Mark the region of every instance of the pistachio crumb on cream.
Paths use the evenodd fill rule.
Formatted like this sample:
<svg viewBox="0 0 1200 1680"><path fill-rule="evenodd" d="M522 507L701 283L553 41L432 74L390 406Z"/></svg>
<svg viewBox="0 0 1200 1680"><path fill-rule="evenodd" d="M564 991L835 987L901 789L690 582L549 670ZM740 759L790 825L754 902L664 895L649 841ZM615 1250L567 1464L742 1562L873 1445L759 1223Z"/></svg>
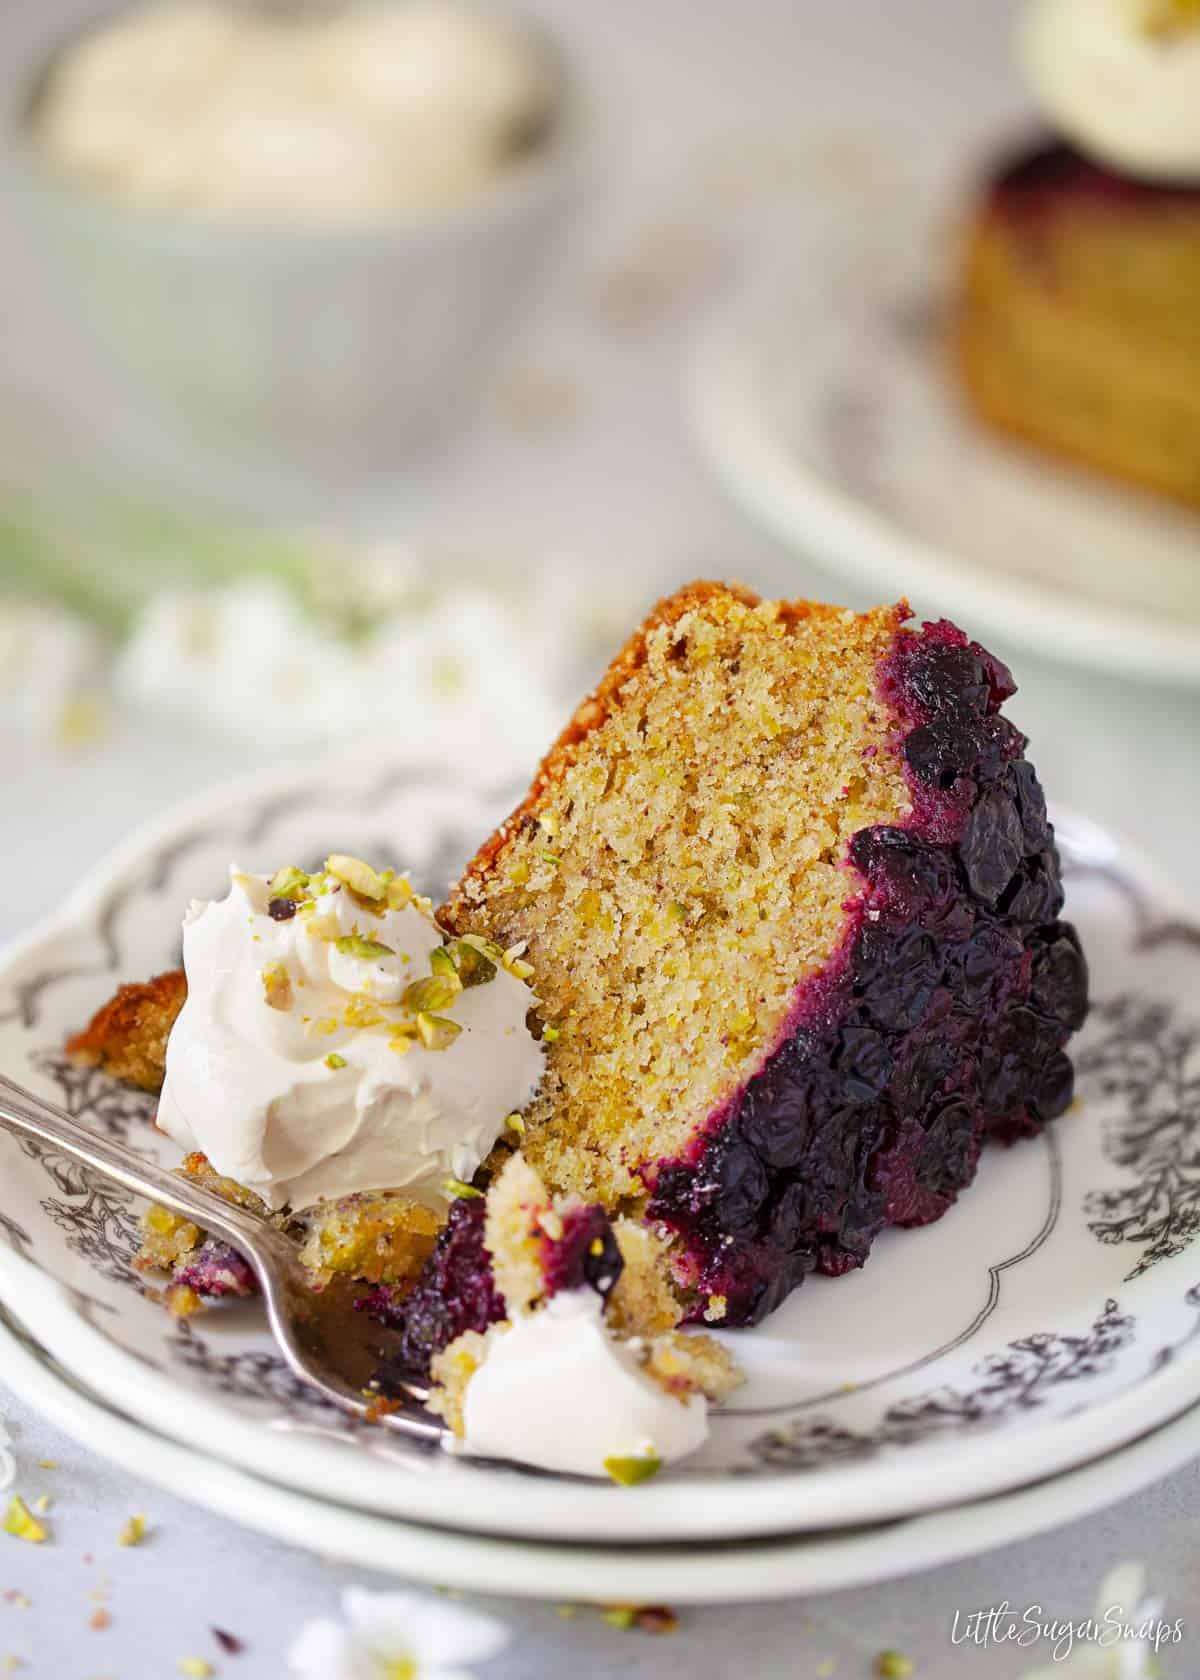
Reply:
<svg viewBox="0 0 1200 1680"><path fill-rule="evenodd" d="M483 939L446 939L430 908L404 878L336 854L314 875L290 867L267 879L231 868L231 890L224 900L191 905L182 931L188 997L170 1035L158 1125L184 1148L203 1151L218 1172L257 1192L271 1206L300 1208L361 1191L396 1188L438 1206L446 1200L446 1180L467 1181L538 1084L543 1054L524 1023L532 994L506 953Z"/></svg>

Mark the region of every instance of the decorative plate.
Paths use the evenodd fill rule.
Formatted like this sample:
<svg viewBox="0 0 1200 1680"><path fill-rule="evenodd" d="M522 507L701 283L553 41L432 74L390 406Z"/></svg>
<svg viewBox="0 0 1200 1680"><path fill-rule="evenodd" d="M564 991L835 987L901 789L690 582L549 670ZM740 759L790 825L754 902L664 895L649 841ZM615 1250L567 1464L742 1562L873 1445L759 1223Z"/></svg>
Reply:
<svg viewBox="0 0 1200 1680"><path fill-rule="evenodd" d="M813 562L886 596L901 594L1000 640L1083 665L1188 685L1200 684L1200 517L1008 443L970 419L955 387L943 326L955 259L945 224L962 192L969 150L943 140L936 160L914 149L904 168L882 171L874 195L841 207L813 201L800 224L789 219L787 253L773 260L703 343L691 372L691 422L707 458L744 509Z"/></svg>
<svg viewBox="0 0 1200 1680"><path fill-rule="evenodd" d="M252 1305L174 1323L146 1294L130 1263L137 1242L135 1201L43 1149L0 1132L0 1297L58 1361L114 1406L199 1450L328 1500L424 1522L505 1535L643 1542L778 1533L872 1522L1015 1487L1108 1453L1200 1400L1200 1042L1196 995L1200 932L1150 870L1088 824L1059 818L1070 867L1070 907L1092 961L1096 1009L1077 1046L1080 1102L1040 1140L986 1153L975 1186L942 1221L921 1231L885 1233L863 1272L838 1280L812 1279L763 1327L732 1337L750 1378L697 1458L635 1491L475 1462L354 1425L316 1401L281 1365ZM68 900L59 915L0 962L0 1068L57 1099L78 1117L148 1152L171 1148L148 1125L153 1103L63 1059L61 1044L122 978L149 975L177 960L179 918L188 899L221 891L229 859L256 870L341 849L403 861L438 891L506 803L463 785L344 764L220 790L134 840Z"/></svg>
<svg viewBox="0 0 1200 1680"><path fill-rule="evenodd" d="M1024 1539L1090 1514L1166 1477L1200 1453L1200 1407L1102 1460L1013 1493L893 1522L837 1532L698 1545L614 1546L537 1544L421 1527L360 1512L273 1485L175 1442L112 1409L63 1368L0 1306L0 1370L28 1401L82 1444L139 1477L247 1527L328 1558L442 1587L544 1600L700 1604L785 1598L840 1589L915 1573Z"/></svg>

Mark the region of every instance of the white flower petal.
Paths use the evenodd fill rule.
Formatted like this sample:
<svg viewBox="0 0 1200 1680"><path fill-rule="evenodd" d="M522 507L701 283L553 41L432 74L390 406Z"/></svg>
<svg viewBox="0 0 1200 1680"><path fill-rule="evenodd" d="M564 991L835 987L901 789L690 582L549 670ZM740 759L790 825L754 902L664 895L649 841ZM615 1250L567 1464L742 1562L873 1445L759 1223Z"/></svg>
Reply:
<svg viewBox="0 0 1200 1680"><path fill-rule="evenodd" d="M366 1653L348 1629L333 1621L322 1620L306 1623L293 1642L288 1655L288 1672L298 1680L374 1680L375 1670Z"/></svg>
<svg viewBox="0 0 1200 1680"><path fill-rule="evenodd" d="M1105 1577L1100 1587L1096 1603L1097 1616L1101 1618L1111 1609L1119 1610L1126 1621L1132 1622L1136 1620L1135 1613L1144 1596L1146 1584L1146 1573L1144 1565L1135 1561L1128 1561L1114 1567Z"/></svg>
<svg viewBox="0 0 1200 1680"><path fill-rule="evenodd" d="M352 1588L343 1595L346 1617L355 1635L374 1655L409 1655L416 1663L422 1680L437 1680L446 1666L482 1662L497 1654L510 1640L509 1629L493 1618L456 1604L405 1593L378 1594Z"/></svg>

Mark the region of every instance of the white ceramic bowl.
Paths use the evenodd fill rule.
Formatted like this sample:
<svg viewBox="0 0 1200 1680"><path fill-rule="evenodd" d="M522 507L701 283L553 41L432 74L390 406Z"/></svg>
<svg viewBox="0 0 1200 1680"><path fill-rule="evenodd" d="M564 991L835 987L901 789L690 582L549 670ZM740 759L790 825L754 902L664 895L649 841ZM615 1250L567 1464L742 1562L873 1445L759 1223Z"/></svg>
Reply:
<svg viewBox="0 0 1200 1680"><path fill-rule="evenodd" d="M57 269L72 308L109 352L109 361L194 443L273 470L338 478L387 463L413 444L443 433L457 414L546 245L579 171L579 103L573 78L552 42L539 36L558 83L553 124L541 141L473 201L444 210L338 224L259 220L234 213L176 211L121 204L68 181L43 158L29 118L53 58L76 37L77 29L32 63L10 106L7 138L14 193L34 238ZM117 8L90 8L93 18Z"/></svg>

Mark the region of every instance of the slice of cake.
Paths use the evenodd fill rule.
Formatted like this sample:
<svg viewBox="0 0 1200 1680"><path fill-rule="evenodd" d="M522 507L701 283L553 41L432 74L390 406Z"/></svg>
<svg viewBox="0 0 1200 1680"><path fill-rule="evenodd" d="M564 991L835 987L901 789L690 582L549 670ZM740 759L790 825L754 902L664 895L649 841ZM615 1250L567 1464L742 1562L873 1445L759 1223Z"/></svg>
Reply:
<svg viewBox="0 0 1200 1680"><path fill-rule="evenodd" d="M1146 182L1115 172L1062 143L1038 142L1001 164L969 220L955 327L955 357L963 388L977 414L988 423L1059 454L1195 506L1200 506L1200 184Z"/></svg>
<svg viewBox="0 0 1200 1680"><path fill-rule="evenodd" d="M953 338L960 381L972 406L983 421L1053 452L1193 506L1200 506L1200 83L1200 8L1194 0L1023 0L1015 15L1017 60L1049 132L999 164L980 192L969 216Z"/></svg>
<svg viewBox="0 0 1200 1680"><path fill-rule="evenodd" d="M689 1319L740 1325L758 1320L815 1268L834 1274L862 1264L883 1227L936 1219L973 1178L983 1140L1032 1134L1070 1105L1073 1073L1063 1047L1086 1013L1086 970L1073 929L1058 920L1063 901L1052 831L1022 733L999 712L1015 688L1006 668L945 621L908 631L904 605L859 615L814 603L766 603L740 588L698 583L658 605L550 750L525 800L478 853L438 916L451 931L483 933L505 949L522 948L535 973L547 1073L524 1118L523 1155L554 1190L644 1222L665 1241L672 1280Z"/></svg>

